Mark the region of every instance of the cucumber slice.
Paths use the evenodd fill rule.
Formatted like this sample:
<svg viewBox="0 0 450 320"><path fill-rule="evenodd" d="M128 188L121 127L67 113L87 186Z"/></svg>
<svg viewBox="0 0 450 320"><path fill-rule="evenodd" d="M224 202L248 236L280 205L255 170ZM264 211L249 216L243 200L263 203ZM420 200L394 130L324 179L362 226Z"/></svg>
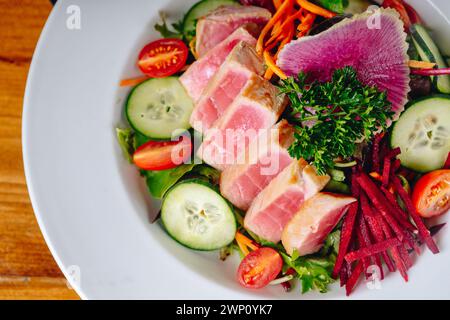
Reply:
<svg viewBox="0 0 450 320"><path fill-rule="evenodd" d="M169 235L181 244L192 249L199 250L215 250L223 247L229 244L233 241L236 231L236 221L232 208L229 204L213 187L203 180L197 179L191 179L180 182L170 189L166 194L163 201L161 211L161 220Z"/></svg>
<svg viewBox="0 0 450 320"><path fill-rule="evenodd" d="M437 46L432 39L430 35L424 27L420 25L416 24L411 27L411 33L413 40L415 46L422 60L424 61L436 63L439 68L447 68L448 66L446 61L441 54ZM443 75L441 76L435 76L431 77L434 85L437 90L442 93L449 94L450 92L450 75Z"/></svg>
<svg viewBox="0 0 450 320"><path fill-rule="evenodd" d="M395 124L391 136L391 148L401 147L401 153L398 158L401 160L402 165L418 172L427 172L442 168L450 151L450 95L435 95L417 101L413 101Z"/></svg>
<svg viewBox="0 0 450 320"><path fill-rule="evenodd" d="M166 78L152 78L140 84L133 89L128 98L126 105L126 115L129 122L134 130L152 139L170 139L177 130L186 130L190 128L189 119L194 106L193 102L179 81L177 77L168 77Z"/></svg>
<svg viewBox="0 0 450 320"><path fill-rule="evenodd" d="M235 0L204 0L197 3L186 13L183 24L183 33L189 42L191 41L195 35L196 29L196 23L198 19L206 15L221 6L225 5L229 5L238 4Z"/></svg>

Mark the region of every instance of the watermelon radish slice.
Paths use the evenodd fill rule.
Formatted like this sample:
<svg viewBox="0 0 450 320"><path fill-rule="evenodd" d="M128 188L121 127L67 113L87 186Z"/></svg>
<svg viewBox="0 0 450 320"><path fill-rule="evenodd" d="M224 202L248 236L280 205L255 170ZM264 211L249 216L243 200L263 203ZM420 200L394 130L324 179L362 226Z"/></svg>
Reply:
<svg viewBox="0 0 450 320"><path fill-rule="evenodd" d="M358 78L366 85L375 86L382 91L387 91L389 101L392 103L392 109L395 113L393 120L397 120L407 101L407 95L409 91L409 69L407 63L409 59L407 54L408 46L402 22L397 12L391 9L381 9L375 13L368 12L343 20L327 30L317 35L304 37L293 41L284 47L280 53L277 64L288 76L296 76L302 71L308 74L311 80L326 81L330 80L334 70L347 66L353 66L358 74ZM372 23L378 19L379 24Z"/></svg>

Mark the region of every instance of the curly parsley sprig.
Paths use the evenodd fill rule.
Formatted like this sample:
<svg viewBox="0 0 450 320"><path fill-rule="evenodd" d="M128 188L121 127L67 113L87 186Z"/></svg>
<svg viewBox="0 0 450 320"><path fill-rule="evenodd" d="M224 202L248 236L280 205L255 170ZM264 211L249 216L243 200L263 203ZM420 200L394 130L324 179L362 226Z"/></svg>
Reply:
<svg viewBox="0 0 450 320"><path fill-rule="evenodd" d="M328 168L334 168L334 159L339 158L350 158L355 152L357 141L370 140L380 128L385 130L387 121L392 117L391 104L388 100L386 92L381 92L375 87L367 86L361 83L354 68L350 67L345 67L334 72L331 81L323 83L317 81L307 84L307 75L300 73L297 79L291 77L282 81L280 88L281 92L286 94L290 99L292 108L291 121L296 129L294 142L288 149L292 157L305 159L312 162L320 174L325 174Z"/></svg>

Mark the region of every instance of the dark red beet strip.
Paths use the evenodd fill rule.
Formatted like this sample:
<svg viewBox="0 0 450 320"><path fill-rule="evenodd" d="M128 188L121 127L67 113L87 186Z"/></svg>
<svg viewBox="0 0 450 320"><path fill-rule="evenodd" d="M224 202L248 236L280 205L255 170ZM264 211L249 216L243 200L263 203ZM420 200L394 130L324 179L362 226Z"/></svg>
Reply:
<svg viewBox="0 0 450 320"><path fill-rule="evenodd" d="M450 153L449 151L448 156L444 165L444 169L449 169L450 167Z"/></svg>
<svg viewBox="0 0 450 320"><path fill-rule="evenodd" d="M341 268L339 276L340 280L340 287L343 287L347 281L348 279L347 274L348 276L347 269L348 263L343 263L342 267Z"/></svg>
<svg viewBox="0 0 450 320"><path fill-rule="evenodd" d="M389 183L389 180L391 168L391 160L387 155L384 160L384 162L382 174L382 185L385 187L387 187Z"/></svg>
<svg viewBox="0 0 450 320"><path fill-rule="evenodd" d="M430 235L433 236L437 234L446 224L447 223L440 223L442 224L435 225L429 228ZM423 243L422 239L419 239L418 238L416 247L418 247L418 245L422 245ZM420 251L420 248L419 249Z"/></svg>
<svg viewBox="0 0 450 320"><path fill-rule="evenodd" d="M376 135L373 142L372 155L372 170L379 173L380 171L380 157L379 159L380 151L380 145L384 135L383 133Z"/></svg>
<svg viewBox="0 0 450 320"><path fill-rule="evenodd" d="M398 174L403 176L404 177L409 181L413 181L415 179L416 173L406 168L402 167L399 171Z"/></svg>
<svg viewBox="0 0 450 320"><path fill-rule="evenodd" d="M383 233L380 238L377 234L379 234L378 233L377 229L381 227L380 226L376 218L372 216L372 217L366 216L368 217L365 217L368 222L367 224L368 224L374 237L376 237L377 242L381 242L385 239ZM394 264L389 256L386 251L380 253L390 273L391 272L395 272L395 268Z"/></svg>
<svg viewBox="0 0 450 320"><path fill-rule="evenodd" d="M363 268L365 275L366 279L367 279L369 275L368 276L367 271L369 267L372 263L371 262L371 257L373 256L369 255L371 256L363 257L361 260L363 264ZM366 247L363 237L359 228L358 230L357 228L356 232L359 245L359 249L362 249Z"/></svg>
<svg viewBox="0 0 450 320"><path fill-rule="evenodd" d="M364 242L365 246L370 246L372 243L366 223L364 218L363 213L359 218L359 226L362 238Z"/></svg>
<svg viewBox="0 0 450 320"><path fill-rule="evenodd" d="M392 210L388 200L384 196L383 194L375 184L365 173L362 173L356 178L361 187L366 193L373 204L380 212L389 224L394 231L398 239L402 241L404 237L404 231L400 227L396 221L392 216L390 212Z"/></svg>
<svg viewBox="0 0 450 320"><path fill-rule="evenodd" d="M391 206L392 211L391 211L398 222L405 228L410 231L414 231L418 229L409 221L409 220L406 212L402 210L395 198L393 194L386 189L382 187L381 188L381 189L386 198L389 202Z"/></svg>
<svg viewBox="0 0 450 320"><path fill-rule="evenodd" d="M425 76L433 76L446 75L450 75L450 68L441 68L439 69L413 69L411 70L411 74Z"/></svg>
<svg viewBox="0 0 450 320"><path fill-rule="evenodd" d="M372 242L370 238L369 232L367 228L363 214L361 213L358 217L358 223L359 227L357 230L357 234L359 242L362 244L361 247L367 247L372 245ZM368 274L367 273L368 267L373 264L373 263L375 256L370 256L372 257L364 258L363 260L364 268L366 276L366 278L370 275Z"/></svg>
<svg viewBox="0 0 450 320"><path fill-rule="evenodd" d="M377 266L380 271L380 280L383 280L384 278L384 272L382 264L382 253L380 253L375 256L375 262ZM384 253L386 253L385 251Z"/></svg>
<svg viewBox="0 0 450 320"><path fill-rule="evenodd" d="M292 287L290 282L288 281L281 283L281 285L283 288L285 292L289 292L290 291Z"/></svg>
<svg viewBox="0 0 450 320"><path fill-rule="evenodd" d="M420 246L419 248L420 242L415 239L411 233L407 232L404 234L406 235L405 240L406 242L410 247L413 251L415 251L417 255L420 255L421 253Z"/></svg>
<svg viewBox="0 0 450 320"><path fill-rule="evenodd" d="M347 214L346 214L342 225L340 241L339 248L338 257L337 255L336 262L332 274L335 279L339 273L341 268L344 261L345 253L346 255L351 240L353 228L355 221L356 216L358 209L358 204L359 203L355 202L350 205Z"/></svg>
<svg viewBox="0 0 450 320"><path fill-rule="evenodd" d="M403 187L400 181L397 176L392 176L391 179L395 189L398 194L403 201L409 212L418 229L420 235L421 235L430 251L435 254L439 253L439 249L431 236L429 231L423 222L422 219L417 212L409 196Z"/></svg>
<svg viewBox="0 0 450 320"><path fill-rule="evenodd" d="M395 158L399 155L401 154L401 150L400 147L397 147L391 150L390 151L388 155L391 160Z"/></svg>
<svg viewBox="0 0 450 320"><path fill-rule="evenodd" d="M356 265L356 266L351 275L346 283L346 295L349 296L353 290L353 289L357 283L363 271L363 265L361 261Z"/></svg>
<svg viewBox="0 0 450 320"><path fill-rule="evenodd" d="M408 277L407 270L401 257L399 252L398 247L395 247L390 250L394 261L395 262L400 273L403 278L404 278L405 282L408 282Z"/></svg>
<svg viewBox="0 0 450 320"><path fill-rule="evenodd" d="M389 250L391 253L391 255L400 273L407 283L408 277L406 268L404 263L400 255L399 251L397 247L393 247ZM388 225L382 220L384 219L380 219L384 233L386 237L391 237L392 233Z"/></svg>
<svg viewBox="0 0 450 320"><path fill-rule="evenodd" d="M399 246L398 247L398 251L399 249L400 256L407 270L411 268L413 264L408 252L404 246L405 245L401 245Z"/></svg>
<svg viewBox="0 0 450 320"><path fill-rule="evenodd" d="M401 244L401 242L396 238L394 237L372 245L367 247L362 248L352 252L347 253L345 257L345 260L349 263L358 260L380 253L397 246Z"/></svg>
<svg viewBox="0 0 450 320"><path fill-rule="evenodd" d="M394 175L400 168L401 166L401 161L399 159L395 159L392 164L391 167L391 173L392 171Z"/></svg>
<svg viewBox="0 0 450 320"><path fill-rule="evenodd" d="M395 172L398 168L400 163L397 161L394 162L394 166L390 166L392 165L392 159L399 155L401 153L400 148L396 148L394 149L389 151L385 157L384 158L383 170L382 175L382 184L384 187L388 187L389 183L389 179L391 174L395 174Z"/></svg>
<svg viewBox="0 0 450 320"><path fill-rule="evenodd" d="M383 231L369 204L367 197L363 192L360 199L364 218L365 218L373 236L377 242L381 242L385 239ZM387 252L382 252L381 254L390 272L395 272L395 267L392 261Z"/></svg>
<svg viewBox="0 0 450 320"><path fill-rule="evenodd" d="M362 213L360 219L360 226L361 234L364 240L366 246L370 246L373 243L370 236L370 232L365 219L364 214L363 212ZM384 275L382 266L381 257L379 253L372 258L376 261L375 262L381 273L381 280L385 279L384 278ZM361 210L362 212L363 210L361 206ZM361 194L364 196L366 195Z"/></svg>

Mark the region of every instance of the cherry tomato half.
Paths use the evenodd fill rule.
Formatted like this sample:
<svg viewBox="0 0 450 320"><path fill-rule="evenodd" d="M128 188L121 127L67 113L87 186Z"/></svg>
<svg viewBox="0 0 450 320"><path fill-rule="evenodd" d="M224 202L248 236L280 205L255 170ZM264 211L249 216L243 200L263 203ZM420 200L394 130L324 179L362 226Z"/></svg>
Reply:
<svg viewBox="0 0 450 320"><path fill-rule="evenodd" d="M161 39L147 44L141 51L138 60L138 65L141 71L150 77L157 78L167 77L174 74L179 71L185 66L188 55L188 49L184 42L178 39Z"/></svg>
<svg viewBox="0 0 450 320"><path fill-rule="evenodd" d="M404 24L405 29L408 31L411 25L411 20L406 9L402 0L384 0L383 4L382 2L382 7L387 8L392 8L396 10L399 13L400 17Z"/></svg>
<svg viewBox="0 0 450 320"><path fill-rule="evenodd" d="M140 168L146 170L164 170L173 168L187 162L190 158L192 151L192 143L190 137L183 136L177 141L149 141L138 148L133 155L133 162Z"/></svg>
<svg viewBox="0 0 450 320"><path fill-rule="evenodd" d="M416 209L422 217L427 218L440 215L446 212L450 209L450 169L444 169L431 172L421 177L414 187L412 198L413 203Z"/></svg>
<svg viewBox="0 0 450 320"><path fill-rule="evenodd" d="M263 247L249 253L242 261L237 272L237 277L240 284L247 288L258 289L264 287L276 278L281 271L283 263L281 256L278 252L271 248Z"/></svg>

